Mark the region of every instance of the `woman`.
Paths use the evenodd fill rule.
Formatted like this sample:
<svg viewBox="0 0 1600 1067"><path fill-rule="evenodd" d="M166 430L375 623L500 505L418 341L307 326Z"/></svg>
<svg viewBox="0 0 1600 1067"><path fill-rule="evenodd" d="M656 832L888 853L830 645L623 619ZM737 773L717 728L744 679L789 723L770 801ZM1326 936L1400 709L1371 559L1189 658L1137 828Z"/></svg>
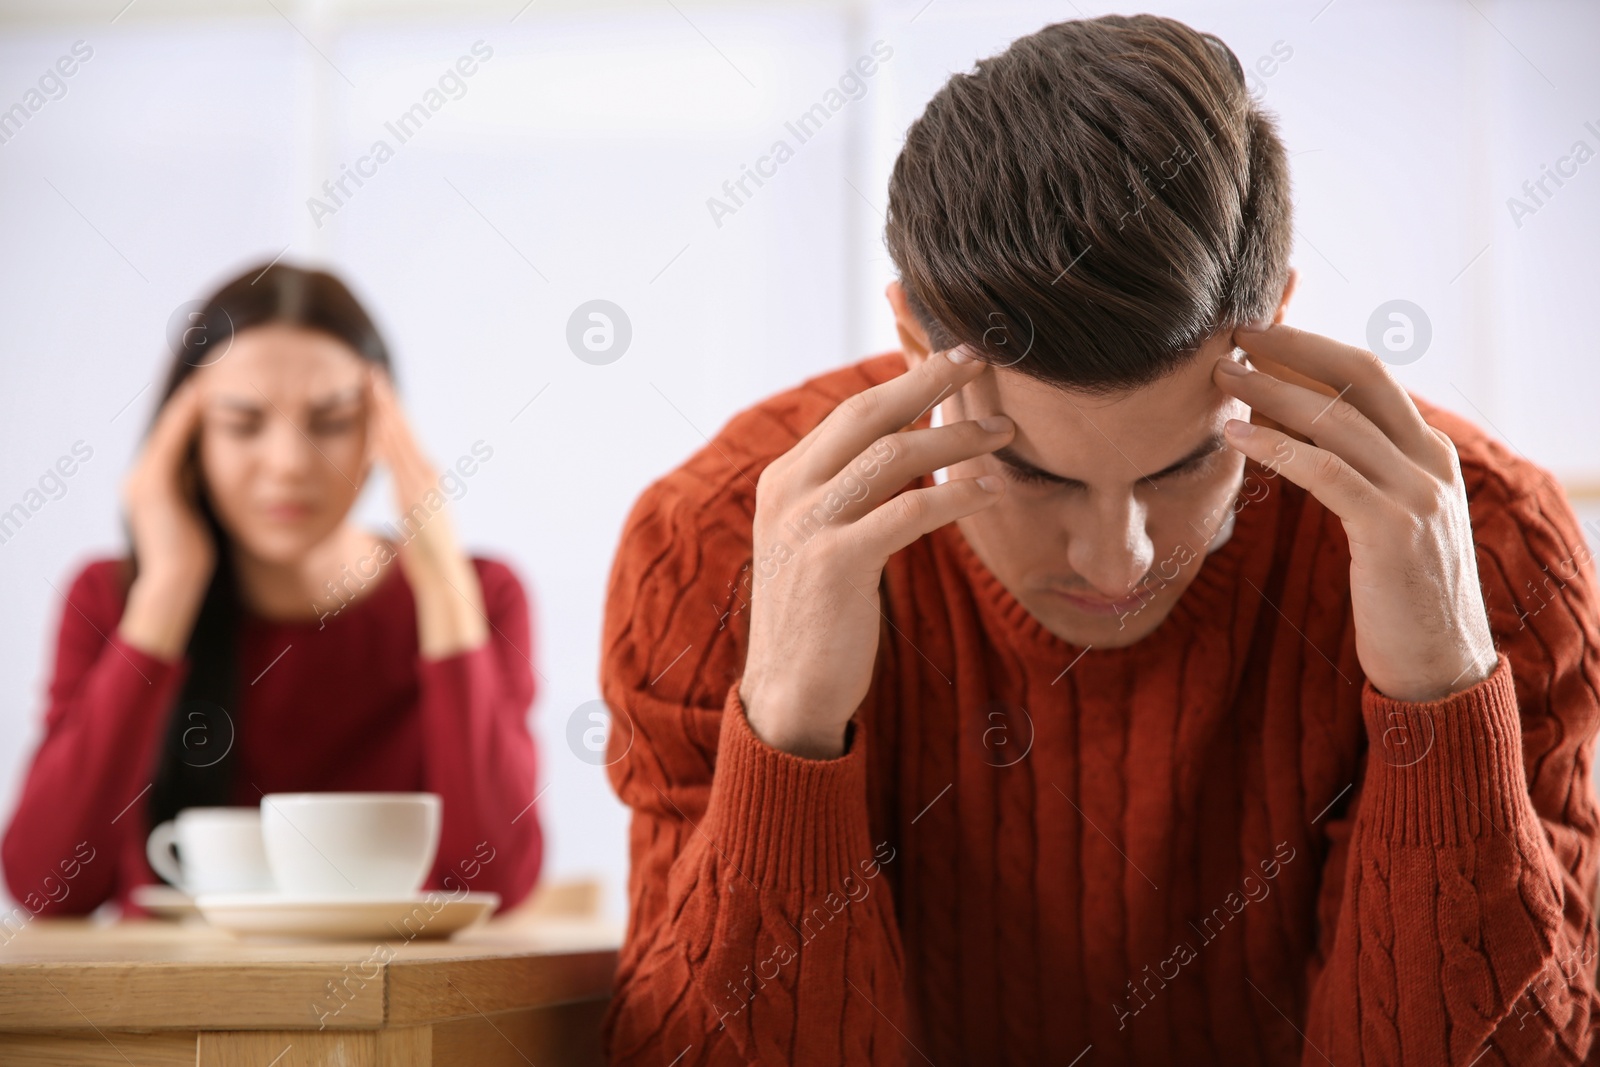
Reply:
<svg viewBox="0 0 1600 1067"><path fill-rule="evenodd" d="M481 441L441 478L421 453L395 400L386 348L369 317L342 283L329 274L276 265L247 271L220 289L192 319L166 381L162 402L123 493L132 546L130 559L93 561L76 576L63 612L44 732L0 853L10 891L34 913L83 913L155 879L145 859L145 838L153 826L189 806L257 805L265 793L297 791L431 791L443 796L443 832L429 887L499 892L504 909L527 895L541 867L542 837L534 803L535 755L525 719L533 697L529 610L519 580L501 563L465 557L454 539L440 487L460 486L493 451ZM375 459L392 473L402 521L387 539L353 524L350 513Z"/></svg>

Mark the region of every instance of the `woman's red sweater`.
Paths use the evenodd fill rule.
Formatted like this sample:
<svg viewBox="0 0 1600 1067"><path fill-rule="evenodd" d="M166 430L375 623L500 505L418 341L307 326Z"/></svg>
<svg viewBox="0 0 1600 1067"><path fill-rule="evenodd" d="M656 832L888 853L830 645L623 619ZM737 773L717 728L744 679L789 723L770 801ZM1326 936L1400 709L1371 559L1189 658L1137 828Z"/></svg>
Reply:
<svg viewBox="0 0 1600 1067"><path fill-rule="evenodd" d="M601 682L616 719L610 736L611 780L631 811L630 923L605 1036L612 1062L636 1064L1305 1064L1543 1064L1583 1062L1596 1045L1596 887L1600 826L1589 766L1600 717L1600 631L1595 572L1567 500L1548 476L1458 418L1418 401L1425 417L1455 440L1469 496L1480 576L1501 658L1489 679L1444 701L1415 705L1386 698L1366 681L1355 653L1347 537L1339 520L1301 489L1250 464L1232 536L1209 556L1167 620L1130 648L1085 650L1054 637L984 567L952 524L891 557L882 582L882 628L873 683L841 759L812 761L771 749L750 731L737 691L747 645L751 524L757 475L846 397L903 370L897 352L823 375L735 417L704 450L644 492L628 520L609 588Z"/></svg>
<svg viewBox="0 0 1600 1067"><path fill-rule="evenodd" d="M266 793L322 791L429 791L442 796L442 834L428 888L499 892L506 908L527 895L541 869L542 839L535 798L535 751L526 720L534 695L530 614L525 591L509 568L498 562L474 558L491 627L488 643L471 651L433 660L420 654L415 602L398 562L384 568L375 587L320 620L281 623L244 613L238 641L239 705L227 711L235 736L204 739L208 745L232 742L239 760L231 800L254 807ZM171 710L187 676L188 659L169 661L140 651L116 634L127 594L119 560L100 560L87 565L73 581L64 604L40 743L0 850L7 886L22 908L34 915L87 913L109 898L126 905L132 887L157 880L145 859L146 805Z"/></svg>

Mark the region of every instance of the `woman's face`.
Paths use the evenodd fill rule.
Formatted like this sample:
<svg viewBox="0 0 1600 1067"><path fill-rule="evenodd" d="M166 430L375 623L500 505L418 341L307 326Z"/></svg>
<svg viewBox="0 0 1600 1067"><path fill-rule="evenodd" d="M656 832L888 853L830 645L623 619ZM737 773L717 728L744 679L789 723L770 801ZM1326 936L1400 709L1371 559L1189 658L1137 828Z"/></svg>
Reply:
<svg viewBox="0 0 1600 1067"><path fill-rule="evenodd" d="M204 395L199 454L202 474L214 509L237 549L265 562L293 563L336 530L352 507L368 474L365 378L367 363L345 344L327 334L284 324L269 324L240 331L222 358L194 372Z"/></svg>

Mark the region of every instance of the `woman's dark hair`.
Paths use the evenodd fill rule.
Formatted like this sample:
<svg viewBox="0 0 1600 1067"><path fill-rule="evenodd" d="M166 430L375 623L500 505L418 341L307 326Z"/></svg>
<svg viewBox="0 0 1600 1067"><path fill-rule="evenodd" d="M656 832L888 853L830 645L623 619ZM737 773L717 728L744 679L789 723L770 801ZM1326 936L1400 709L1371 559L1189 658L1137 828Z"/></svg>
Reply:
<svg viewBox="0 0 1600 1067"><path fill-rule="evenodd" d="M169 713L147 809L152 827L188 807L230 805L238 754L235 744L239 698L237 644L241 609L230 541L216 517L193 447L190 455L196 475L198 508L216 546L216 565L186 648L190 671ZM236 334L261 325L284 324L322 332L342 342L363 359L390 370L389 351L370 317L342 281L330 273L275 263L251 268L223 285L173 329L179 333L168 339L173 357L152 426L175 391L195 370L224 358ZM138 556L130 550L133 575L138 574Z"/></svg>
<svg viewBox="0 0 1600 1067"><path fill-rule="evenodd" d="M965 342L983 359L1057 386L1113 394L1158 380L1184 362L1208 335L1272 316L1287 282L1292 215L1286 154L1271 118L1249 93L1240 62L1222 40L1170 19L1141 14L1068 21L1045 27L945 83L910 128L890 180L886 240L911 308L937 351Z"/></svg>

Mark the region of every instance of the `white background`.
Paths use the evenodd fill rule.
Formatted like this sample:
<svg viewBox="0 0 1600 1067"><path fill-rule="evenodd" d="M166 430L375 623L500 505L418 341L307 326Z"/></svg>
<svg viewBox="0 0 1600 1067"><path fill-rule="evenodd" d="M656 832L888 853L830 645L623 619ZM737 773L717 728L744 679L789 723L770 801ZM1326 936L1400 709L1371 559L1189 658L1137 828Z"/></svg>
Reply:
<svg viewBox="0 0 1600 1067"><path fill-rule="evenodd" d="M886 179L906 126L949 75L1081 5L988 3L696 4L665 0L600 5L361 3L10 0L0 12L0 108L8 108L79 39L95 53L0 151L0 511L11 506L79 439L95 456L0 551L0 812L8 811L32 750L64 584L84 560L123 549L115 491L150 416L169 314L248 265L273 259L334 267L369 305L396 353L402 394L425 445L445 464L482 439L495 449L454 510L469 548L511 561L533 594L541 694L532 715L540 747L548 878L600 876L610 917L622 917L626 818L602 772L567 749L567 716L596 695L600 614L615 538L634 498L743 406L809 375L895 345L881 290L893 273L881 239ZM1293 53L1260 83L1292 154L1300 283L1290 321L1362 345L1372 310L1394 297L1415 301L1432 320L1432 348L1400 376L1422 394L1471 417L1562 478L1587 516L1600 483L1594 257L1600 226L1600 160L1589 162L1518 228L1506 201L1581 138L1600 151L1600 71L1600 7L1579 1L1151 3L1151 7L1222 35L1248 67L1278 46ZM306 199L357 157L480 39L494 57L334 215L314 224ZM719 227L705 202L761 155L879 39L894 53L851 101ZM632 320L632 347L607 367L579 362L564 343L568 315L594 297L617 302ZM388 485L375 482L361 504L369 522L388 515Z"/></svg>

